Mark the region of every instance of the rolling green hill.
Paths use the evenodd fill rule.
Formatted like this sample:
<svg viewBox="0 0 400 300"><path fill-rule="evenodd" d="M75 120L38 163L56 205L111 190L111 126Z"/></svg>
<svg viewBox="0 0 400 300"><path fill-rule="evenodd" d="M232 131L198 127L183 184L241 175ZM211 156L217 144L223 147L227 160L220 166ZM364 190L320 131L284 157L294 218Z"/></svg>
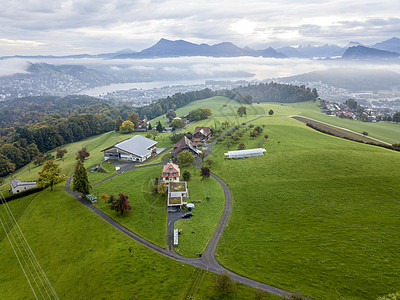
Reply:
<svg viewBox="0 0 400 300"><path fill-rule="evenodd" d="M248 124L243 135L229 150L235 150L240 142L249 148L264 147L267 151L265 156L238 160L225 160L223 153L228 150L224 140L213 147L212 157L215 161L211 170L228 184L233 198L232 213L217 250L217 259L228 269L253 279L293 291L299 291L314 299L371 299L398 290L400 263L397 252L400 247L400 222L398 216L400 205L398 194L400 178L400 152L348 141L320 133L287 116L298 114L342 126L359 132L365 130L372 136L385 141L398 142L398 124L381 123L375 124L350 121L320 115L313 102L290 104L265 104L248 106L248 116L239 118L236 113L238 104L221 96L194 102L176 112L178 116L200 107L210 107L217 118L204 120L189 126L186 130L193 130L195 126L218 126L227 119L232 124L238 125L265 111L274 110L274 115L255 120L254 125L265 125L261 134L253 139L248 135L252 130ZM140 297L144 298L207 299L214 297L212 290L214 275L163 257L134 242L104 222L66 193L61 183L52 193L48 190L10 202L10 206L17 218L20 226L61 299L107 299ZM94 188L95 193L114 192L124 189L130 192L130 199L136 204L132 220L122 219L117 220L159 245L164 245L166 216L161 198L152 198L149 193L149 181L160 173L157 166L136 172L127 172ZM0 253L3 258L0 289L0 294L6 298L30 298L31 293L3 232L0 236ZM77 150L85 146L91 154L84 166L91 167L102 160L102 149L131 136L110 132L65 146L69 150L63 161L57 159L66 174L72 174ZM184 223L186 247L182 245L182 252L192 257L203 245L212 231L193 234L194 239L191 243L190 232L211 224ZM27 165L14 174L13 178L24 180L35 180L41 167ZM258 295L254 289L239 284L233 299L248 299ZM202 197L209 192L196 175L192 183L193 197ZM164 133L155 137L161 147L171 146L170 134ZM4 192L9 189L9 179L1 187ZM96 175L90 177L93 183L104 177ZM129 254L128 247L133 247L133 258ZM203 221L209 218L205 209ZM219 203L214 210L220 212ZM100 202L98 207L107 208ZM105 167L112 174L112 168Z"/></svg>

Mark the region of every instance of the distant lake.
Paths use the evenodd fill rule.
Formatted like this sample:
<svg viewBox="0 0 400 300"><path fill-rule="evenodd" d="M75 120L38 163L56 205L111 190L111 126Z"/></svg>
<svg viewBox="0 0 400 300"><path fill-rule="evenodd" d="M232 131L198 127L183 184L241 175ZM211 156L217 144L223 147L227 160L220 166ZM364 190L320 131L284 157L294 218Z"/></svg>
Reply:
<svg viewBox="0 0 400 300"><path fill-rule="evenodd" d="M205 84L205 79L197 80L175 81L163 81L145 82L123 83L117 83L83 90L78 93L94 97L120 90L129 90L131 89L146 90L154 88L159 88L168 86L189 85L194 85ZM224 80L229 80L228 78Z"/></svg>

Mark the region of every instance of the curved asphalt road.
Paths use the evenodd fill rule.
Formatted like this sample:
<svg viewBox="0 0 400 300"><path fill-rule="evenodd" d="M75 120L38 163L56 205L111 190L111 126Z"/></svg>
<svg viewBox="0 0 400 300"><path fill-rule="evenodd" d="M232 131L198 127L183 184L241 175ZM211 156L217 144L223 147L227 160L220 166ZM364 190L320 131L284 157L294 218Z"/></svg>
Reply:
<svg viewBox="0 0 400 300"><path fill-rule="evenodd" d="M160 247L150 242L129 230L97 208L85 201L79 192L71 191L70 186L72 176L67 180L65 188L68 194L72 195L74 197L81 203L104 220L125 234L139 243L165 256L180 262L192 265L219 274L224 271L228 272L232 279L238 282L282 297L290 296L293 293L248 278L235 273L227 269L220 264L215 257L215 253L218 243L227 224L231 210L232 204L232 199L230 191L228 187L224 181L212 173L211 175L220 184L223 189L225 198L225 204L223 213L216 229L202 256L198 258L189 258L179 255L174 252ZM208 143L205 157L209 155L215 142ZM118 175L125 171L121 170L121 171L101 181L102 182ZM261 116L244 123L252 122L265 116L265 114ZM200 160L197 160L195 165L200 168ZM152 164L148 166L136 167L137 168L141 168L153 166ZM222 136L226 135L230 130L221 135ZM135 167L130 167L129 170L135 169ZM99 182L94 185L100 184Z"/></svg>

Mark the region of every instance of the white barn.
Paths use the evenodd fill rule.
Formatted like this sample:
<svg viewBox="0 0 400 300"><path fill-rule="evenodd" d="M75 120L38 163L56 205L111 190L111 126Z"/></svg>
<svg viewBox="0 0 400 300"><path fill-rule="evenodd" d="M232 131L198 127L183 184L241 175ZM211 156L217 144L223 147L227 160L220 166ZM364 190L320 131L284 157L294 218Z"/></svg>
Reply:
<svg viewBox="0 0 400 300"><path fill-rule="evenodd" d="M128 161L137 161L142 162L149 158L156 153L156 146L157 142L153 140L147 138L140 135L136 135L132 137L114 145L103 150L105 160L112 159Z"/></svg>
<svg viewBox="0 0 400 300"><path fill-rule="evenodd" d="M18 179L14 179L10 181L11 185L11 189L13 194L19 193L30 189L37 188L37 186L36 182L23 182Z"/></svg>
<svg viewBox="0 0 400 300"><path fill-rule="evenodd" d="M265 149L261 148L257 148L253 149L247 149L243 150L229 151L226 153L223 154L228 158L243 158L248 157L263 156L266 151Z"/></svg>

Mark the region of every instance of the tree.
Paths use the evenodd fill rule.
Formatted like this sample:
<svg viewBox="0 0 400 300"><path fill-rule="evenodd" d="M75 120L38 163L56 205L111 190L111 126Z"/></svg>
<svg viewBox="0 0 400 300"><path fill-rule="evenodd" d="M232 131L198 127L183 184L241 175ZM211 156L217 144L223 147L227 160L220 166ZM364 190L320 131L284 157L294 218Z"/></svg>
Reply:
<svg viewBox="0 0 400 300"><path fill-rule="evenodd" d="M185 125L184 121L183 121L180 119L174 119L173 121L169 123L169 126L173 128L173 130L177 129L178 128L183 128Z"/></svg>
<svg viewBox="0 0 400 300"><path fill-rule="evenodd" d="M176 114L174 110L173 109L169 109L166 114L166 116L169 120L169 121L173 120L176 116Z"/></svg>
<svg viewBox="0 0 400 300"><path fill-rule="evenodd" d="M36 165L41 165L44 161L44 155L43 153L39 153L34 159L34 160L33 164Z"/></svg>
<svg viewBox="0 0 400 300"><path fill-rule="evenodd" d="M90 156L90 153L85 149L87 148L84 148L80 149L77 153L76 158L77 160L81 160L83 163L85 159Z"/></svg>
<svg viewBox="0 0 400 300"><path fill-rule="evenodd" d="M162 126L160 121L158 121L156 128L157 131L161 133L163 130L163 126Z"/></svg>
<svg viewBox="0 0 400 300"><path fill-rule="evenodd" d="M368 132L364 131L362 133L363 136L368 136Z"/></svg>
<svg viewBox="0 0 400 300"><path fill-rule="evenodd" d="M274 112L271 108L268 113L271 117L274 113Z"/></svg>
<svg viewBox="0 0 400 300"><path fill-rule="evenodd" d="M110 196L109 201L112 198L110 208L118 213L120 213L120 215L124 215L129 213L132 208L130 205L130 203L128 200L128 196L127 196L122 193L120 193L118 198L112 197Z"/></svg>
<svg viewBox="0 0 400 300"><path fill-rule="evenodd" d="M65 156L64 155L69 151L66 149L60 149L58 146L56 149L57 154L56 152L56 158L61 159Z"/></svg>
<svg viewBox="0 0 400 300"><path fill-rule="evenodd" d="M254 130L250 132L250 136L251 138L255 138L258 134L258 132Z"/></svg>
<svg viewBox="0 0 400 300"><path fill-rule="evenodd" d="M168 188L167 184L165 182L161 182L157 187L157 193L164 195L167 192Z"/></svg>
<svg viewBox="0 0 400 300"><path fill-rule="evenodd" d="M244 143L240 143L238 146L238 150L242 150L246 149L246 145Z"/></svg>
<svg viewBox="0 0 400 300"><path fill-rule="evenodd" d="M266 140L270 137L269 136L268 134L265 134L264 137Z"/></svg>
<svg viewBox="0 0 400 300"><path fill-rule="evenodd" d="M196 161L195 157L194 156L191 152L185 150L185 151L180 152L177 158L177 161L179 165L186 166Z"/></svg>
<svg viewBox="0 0 400 300"><path fill-rule="evenodd" d="M61 169L59 165L53 162L55 161L51 160L50 160L45 162L42 169L38 174L39 174L39 178L38 185L40 187L46 187L50 185L51 189L52 190L53 190L53 186L67 179L66 175L61 173Z"/></svg>
<svg viewBox="0 0 400 300"><path fill-rule="evenodd" d="M351 110L356 110L358 105L357 101L353 99L348 99L345 103L349 108Z"/></svg>
<svg viewBox="0 0 400 300"><path fill-rule="evenodd" d="M139 114L135 112L133 112L129 115L128 116L128 120L132 122L134 124L134 128L138 128L139 127L139 123L140 119Z"/></svg>
<svg viewBox="0 0 400 300"><path fill-rule="evenodd" d="M135 128L134 122L133 124L131 121L127 120L128 121L124 121L121 126L119 130L121 134L122 133L125 134L134 132Z"/></svg>
<svg viewBox="0 0 400 300"><path fill-rule="evenodd" d="M242 117L242 116L247 114L247 110L245 106L240 106L237 110L238 115L241 117Z"/></svg>
<svg viewBox="0 0 400 300"><path fill-rule="evenodd" d="M14 171L15 171L16 167L15 164L11 163L7 157L5 155L1 154L0 155L0 176L5 176Z"/></svg>
<svg viewBox="0 0 400 300"><path fill-rule="evenodd" d="M215 278L215 281L214 290L218 297L223 297L227 296L233 292L235 286L234 282L227 271L224 271L221 275L217 275Z"/></svg>
<svg viewBox="0 0 400 300"><path fill-rule="evenodd" d="M117 131L119 131L121 126L122 126L123 121L121 117L119 115L115 120L115 131L119 132Z"/></svg>
<svg viewBox="0 0 400 300"><path fill-rule="evenodd" d="M73 190L77 191L83 194L88 194L91 187L88 178L87 173L82 161L78 158L76 165L72 184L73 186Z"/></svg>
<svg viewBox="0 0 400 300"><path fill-rule="evenodd" d="M210 173L210 169L206 167L202 167L201 170L201 172L202 180L207 178L210 177L211 171Z"/></svg>
<svg viewBox="0 0 400 300"><path fill-rule="evenodd" d="M400 122L400 111L398 113L397 111L394 115L393 114L392 121L398 123Z"/></svg>
<svg viewBox="0 0 400 300"><path fill-rule="evenodd" d="M209 156L204 160L204 163L208 165L208 167L210 167L214 164L214 160Z"/></svg>
<svg viewBox="0 0 400 300"><path fill-rule="evenodd" d="M191 175L190 171L186 170L182 173L183 180L185 181L189 181L191 179Z"/></svg>

